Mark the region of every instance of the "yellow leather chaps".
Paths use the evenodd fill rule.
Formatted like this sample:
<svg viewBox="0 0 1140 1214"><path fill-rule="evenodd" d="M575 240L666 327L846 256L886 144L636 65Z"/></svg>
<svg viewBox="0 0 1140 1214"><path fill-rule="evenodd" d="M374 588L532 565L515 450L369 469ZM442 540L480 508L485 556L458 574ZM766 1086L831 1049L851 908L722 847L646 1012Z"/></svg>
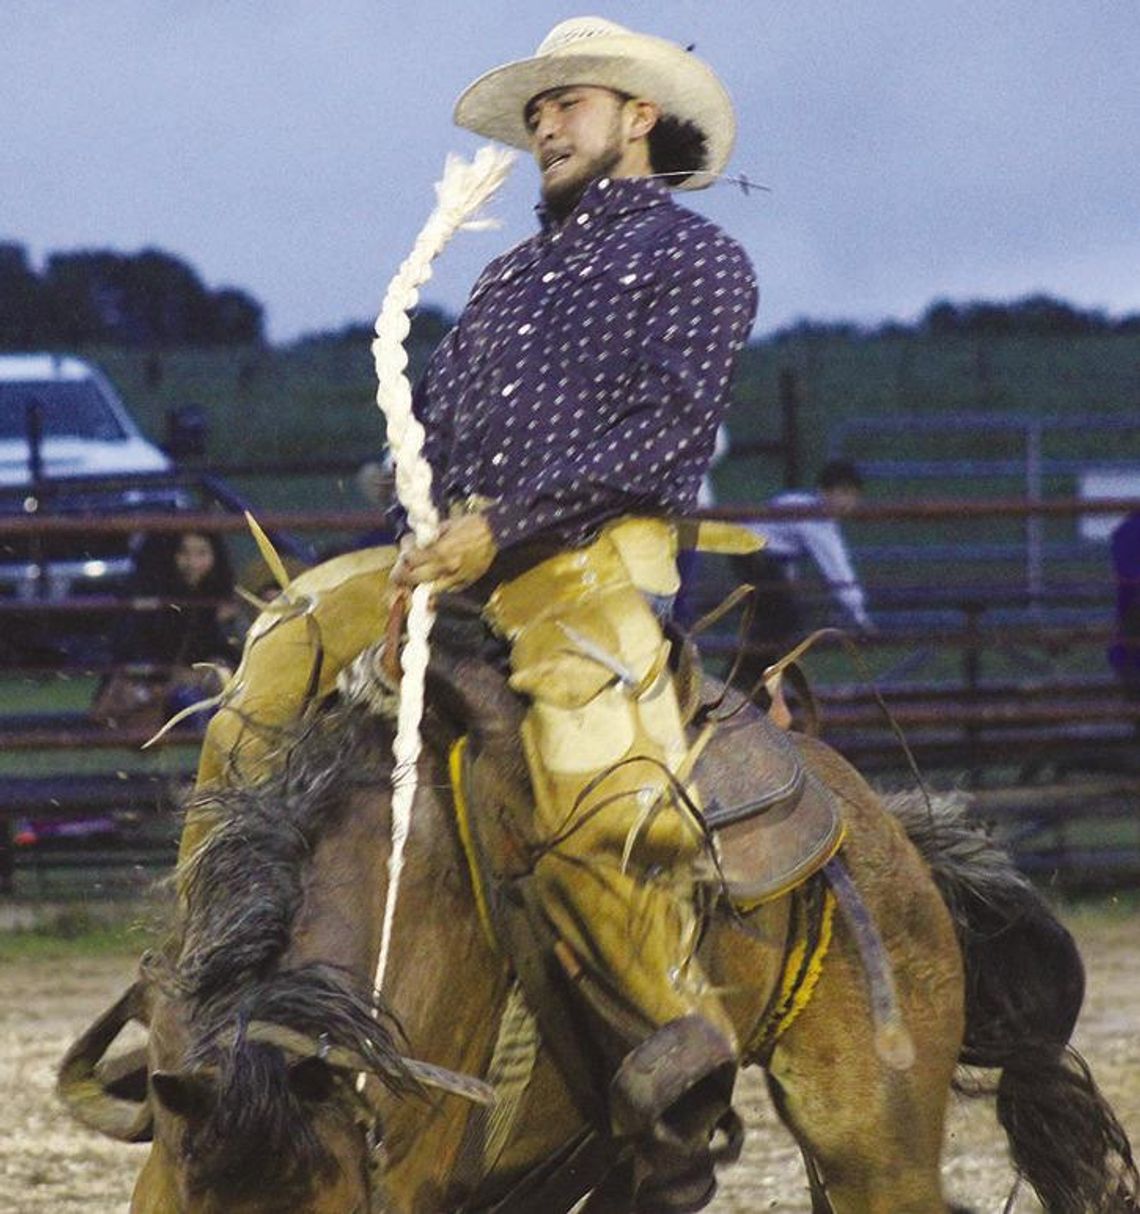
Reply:
<svg viewBox="0 0 1140 1214"><path fill-rule="evenodd" d="M591 978L584 991L609 1023L640 1026L644 1033L687 1013L701 1012L734 1041L731 1027L692 955L696 930L690 866L702 846L702 832L671 779L686 753L686 741L667 663L667 644L646 596L671 596L677 589L675 530L657 520L629 519L612 524L589 546L558 554L494 590L485 607L485 620L511 644L511 686L529 699L523 740L536 796L536 832L545 849L535 869L542 910ZM199 787L258 778L291 743L290 729L307 705L331 693L341 670L383 633L389 606L388 577L397 555L391 547L349 553L302 574L254 623L224 702L208 727L198 772ZM179 857L186 857L209 830L209 822L190 820L184 832Z"/></svg>
<svg viewBox="0 0 1140 1214"><path fill-rule="evenodd" d="M693 956L696 931L691 866L702 847L702 832L673 779L685 756L687 744L668 664L668 645L646 596L672 596L678 588L674 528L656 520L630 519L611 525L589 546L559 554L496 589L484 610L491 627L511 642L511 686L530 701L522 734L536 799L536 830L544 850L535 869L544 914L587 971L583 993L618 1032L637 1026L641 1036L677 1017L699 1011L734 1041L733 1031Z"/></svg>
<svg viewBox="0 0 1140 1214"><path fill-rule="evenodd" d="M256 781L269 771L294 741L294 730L309 700L316 704L334 690L338 674L383 633L389 612L388 577L397 556L395 547L377 547L344 554L299 575L257 618L246 636L241 662L224 691L222 704L207 727L197 771L197 788L202 789L228 783ZM211 822L189 817L180 842L179 861L188 857L209 832Z"/></svg>

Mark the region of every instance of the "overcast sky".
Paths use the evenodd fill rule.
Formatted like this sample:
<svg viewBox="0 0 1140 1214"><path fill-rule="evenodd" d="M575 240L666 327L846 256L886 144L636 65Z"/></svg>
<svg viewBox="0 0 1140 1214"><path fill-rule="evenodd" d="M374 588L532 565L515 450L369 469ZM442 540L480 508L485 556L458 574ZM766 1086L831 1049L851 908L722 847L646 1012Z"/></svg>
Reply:
<svg viewBox="0 0 1140 1214"><path fill-rule="evenodd" d="M684 198L741 238L759 269L762 291L760 335L797 319L911 320L937 297L1011 299L1039 290L1117 314L1140 310L1140 0L615 0L578 3L490 0L0 0L0 238L25 243L38 267L48 252L94 247L130 252L153 245L188 260L211 287L241 286L265 304L270 336L277 341L375 316L385 287L432 207L432 187L448 150L473 152L480 140L450 125L453 98L472 78L498 63L528 56L555 21L590 11L689 44L714 65L736 100L741 131L731 168L772 189L746 197L727 184ZM532 229L534 167L521 160L495 207L504 230L459 236L445 253L424 298L456 312L481 264Z"/></svg>

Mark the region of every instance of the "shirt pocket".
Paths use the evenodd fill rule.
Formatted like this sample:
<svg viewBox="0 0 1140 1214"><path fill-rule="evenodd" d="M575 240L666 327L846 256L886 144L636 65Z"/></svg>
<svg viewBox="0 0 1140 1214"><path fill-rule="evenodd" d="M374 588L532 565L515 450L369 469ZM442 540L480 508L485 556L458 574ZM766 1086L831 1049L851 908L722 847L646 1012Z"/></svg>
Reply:
<svg viewBox="0 0 1140 1214"><path fill-rule="evenodd" d="M632 374L639 361L640 345L645 333L655 292L656 272L647 258L639 257L633 259L584 261L567 265L561 312L564 340L568 343L572 371L599 386L618 386Z"/></svg>
<svg viewBox="0 0 1140 1214"><path fill-rule="evenodd" d="M505 353L515 332L510 319L514 312L524 312L534 290L529 287L538 258L537 253L528 250L516 252L495 270L486 270L476 282L465 306L461 321L468 343L468 355L474 367L481 368L493 362Z"/></svg>

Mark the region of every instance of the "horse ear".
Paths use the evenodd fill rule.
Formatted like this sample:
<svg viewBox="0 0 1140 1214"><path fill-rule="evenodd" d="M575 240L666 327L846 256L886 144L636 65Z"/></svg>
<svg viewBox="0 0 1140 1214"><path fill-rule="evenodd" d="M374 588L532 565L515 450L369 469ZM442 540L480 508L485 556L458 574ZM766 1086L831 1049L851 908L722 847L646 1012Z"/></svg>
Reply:
<svg viewBox="0 0 1140 1214"><path fill-rule="evenodd" d="M217 1099L217 1086L215 1077L206 1071L167 1072L155 1071L150 1076L151 1088L162 1106L170 1112L187 1120L196 1121L204 1120L215 1106Z"/></svg>
<svg viewBox="0 0 1140 1214"><path fill-rule="evenodd" d="M289 1086L294 1095L304 1101L320 1102L329 1099L334 1088L335 1078L332 1068L319 1057L300 1059L289 1067Z"/></svg>

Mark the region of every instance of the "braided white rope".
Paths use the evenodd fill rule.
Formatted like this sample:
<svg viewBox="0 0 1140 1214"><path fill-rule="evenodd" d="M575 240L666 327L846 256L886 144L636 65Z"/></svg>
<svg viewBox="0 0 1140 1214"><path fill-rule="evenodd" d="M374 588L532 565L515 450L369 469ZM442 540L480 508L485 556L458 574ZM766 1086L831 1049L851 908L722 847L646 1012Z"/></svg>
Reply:
<svg viewBox="0 0 1140 1214"><path fill-rule="evenodd" d="M412 412L412 389L406 373L408 359L403 344L411 328L408 313L418 302L420 288L430 277L432 263L457 230L492 226L491 221L474 218L506 178L515 158L514 152L485 145L470 162L449 154L442 179L435 185L437 205L418 236L412 250L389 285L376 324L372 350L377 376L377 402L386 419L387 437L394 461L397 496L406 513L417 547L431 543L438 533L439 517L432 500L430 467L422 452L425 431ZM392 845L384 920L375 980L376 989L382 989L390 947L393 922L417 782L417 764L421 747L420 728L431 627L434 621L430 587L422 584L413 590L407 624L407 640L402 653L402 675L393 754Z"/></svg>

